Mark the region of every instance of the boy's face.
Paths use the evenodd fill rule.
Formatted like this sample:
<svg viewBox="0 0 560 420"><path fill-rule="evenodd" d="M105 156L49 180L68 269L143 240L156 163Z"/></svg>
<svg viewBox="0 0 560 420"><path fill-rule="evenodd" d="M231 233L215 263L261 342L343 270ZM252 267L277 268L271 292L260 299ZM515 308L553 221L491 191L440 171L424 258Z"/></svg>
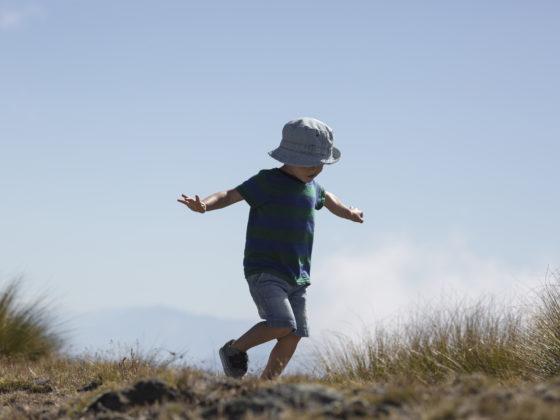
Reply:
<svg viewBox="0 0 560 420"><path fill-rule="evenodd" d="M301 167L293 166L285 164L282 168L287 172L301 181L305 183L311 182L314 178L320 174L323 168L323 165L319 165L307 167Z"/></svg>

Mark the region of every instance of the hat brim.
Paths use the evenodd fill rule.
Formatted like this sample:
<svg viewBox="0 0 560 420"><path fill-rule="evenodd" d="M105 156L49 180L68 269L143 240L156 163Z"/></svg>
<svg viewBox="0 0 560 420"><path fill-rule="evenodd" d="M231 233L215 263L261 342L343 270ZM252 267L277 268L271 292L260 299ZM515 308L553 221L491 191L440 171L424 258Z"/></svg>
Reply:
<svg viewBox="0 0 560 420"><path fill-rule="evenodd" d="M280 147L268 153L273 158L283 163L288 164L293 166L304 167L329 164L333 164L339 161L341 157L341 151L333 146L332 155L328 158L320 158L314 155L308 154L303 154L300 152L296 152Z"/></svg>

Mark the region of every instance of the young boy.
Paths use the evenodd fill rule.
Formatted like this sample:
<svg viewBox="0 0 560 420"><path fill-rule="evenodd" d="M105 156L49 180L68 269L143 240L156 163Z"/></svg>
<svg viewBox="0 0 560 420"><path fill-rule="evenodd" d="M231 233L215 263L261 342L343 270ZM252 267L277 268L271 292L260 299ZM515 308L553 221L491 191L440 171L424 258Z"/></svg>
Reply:
<svg viewBox="0 0 560 420"><path fill-rule="evenodd" d="M193 211L201 213L226 207L244 199L250 206L244 261L244 271L252 297L257 307L259 316L266 321L258 323L236 340L230 340L219 351L224 370L227 376L242 377L247 371L248 359L247 350L273 339L277 339L261 378L272 379L280 375L292 356L301 337L308 337L306 310L306 290L310 282L310 267L314 227L314 212L324 206L336 216L363 223L363 212L353 207L345 207L334 194L325 191L314 179L323 170L323 165L336 163L342 154L333 145L334 135L332 129L324 123L312 118L300 118L289 122L284 126L280 146L268 154L285 165L280 168L263 170L234 189L218 192L201 201L198 195L193 198L183 194L179 201Z"/></svg>

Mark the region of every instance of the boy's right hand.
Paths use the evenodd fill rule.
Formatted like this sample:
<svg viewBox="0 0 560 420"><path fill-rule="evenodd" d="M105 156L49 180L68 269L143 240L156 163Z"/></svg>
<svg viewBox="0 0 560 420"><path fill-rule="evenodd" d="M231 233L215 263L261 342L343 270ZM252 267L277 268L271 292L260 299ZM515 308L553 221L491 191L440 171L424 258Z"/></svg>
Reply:
<svg viewBox="0 0 560 420"><path fill-rule="evenodd" d="M201 213L205 213L206 211L206 204L200 200L199 196L195 194L195 199L184 194L182 194L183 199L177 199L177 201L187 206L190 210Z"/></svg>
<svg viewBox="0 0 560 420"><path fill-rule="evenodd" d="M363 211L362 211L359 209L352 206L350 206L349 209L351 213L350 214L350 220L355 222L362 223L363 223L363 215L364 217Z"/></svg>

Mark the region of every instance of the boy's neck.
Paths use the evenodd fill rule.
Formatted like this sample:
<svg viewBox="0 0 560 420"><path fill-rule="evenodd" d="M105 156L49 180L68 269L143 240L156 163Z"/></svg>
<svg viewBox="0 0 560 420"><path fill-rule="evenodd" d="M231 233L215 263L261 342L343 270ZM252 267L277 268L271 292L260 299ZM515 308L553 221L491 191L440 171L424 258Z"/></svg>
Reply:
<svg viewBox="0 0 560 420"><path fill-rule="evenodd" d="M319 165L311 167L298 167L286 164L279 168L280 170L301 182L306 184L312 182L313 180L322 170L323 165Z"/></svg>

